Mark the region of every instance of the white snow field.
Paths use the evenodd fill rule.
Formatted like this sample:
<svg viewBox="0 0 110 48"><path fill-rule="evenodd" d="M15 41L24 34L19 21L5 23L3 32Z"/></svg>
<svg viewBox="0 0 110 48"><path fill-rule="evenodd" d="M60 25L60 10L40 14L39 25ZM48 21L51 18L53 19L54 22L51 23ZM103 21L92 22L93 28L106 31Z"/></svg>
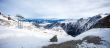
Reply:
<svg viewBox="0 0 110 48"><path fill-rule="evenodd" d="M81 34L74 38L77 39L81 39L87 36L98 36L103 40L104 40L103 44L101 45L96 45L92 43L88 43L84 42L83 44L79 45L79 48L106 48L110 48L110 28L94 28L96 29L92 29L85 32ZM84 47L82 47L82 46L83 46Z"/></svg>
<svg viewBox="0 0 110 48"><path fill-rule="evenodd" d="M22 26L24 27L22 29L18 28L18 26L16 18L14 16L15 20L14 18L15 21L11 20L8 20L6 16L5 18L4 15L0 15L0 48L40 48L45 45L52 44L49 39L50 39L55 35L57 35L59 40L57 43L60 43L65 41L70 40L73 38L65 33L67 32L64 32L60 27L60 31L56 31L56 29L50 29L52 30L44 29L36 28L32 23L26 22L21 22L24 24ZM67 38L69 39L66 39Z"/></svg>
<svg viewBox="0 0 110 48"><path fill-rule="evenodd" d="M43 32L43 31L38 32L34 32L29 30L23 29L14 29L10 28L12 29L6 27L0 26L0 48L40 48L45 45L51 44L53 43L49 42L49 39L53 37L55 35L57 35L59 40L57 43L60 43L68 40L72 40L72 37L65 34L59 33L55 32L57 33L53 32L53 34L51 31L47 32L48 31Z"/></svg>
<svg viewBox="0 0 110 48"><path fill-rule="evenodd" d="M58 39L58 42L54 43L57 44L67 41L74 40L78 40L90 35L99 36L104 40L106 40L108 44L104 46L105 45L97 45L99 46L91 44L90 44L85 43L81 45L85 45L85 44L87 45L83 48L86 48L88 46L90 46L90 48L94 47L92 46L96 46L96 47L97 48L110 48L110 43L109 45L110 41L110 28L100 28L92 29L81 34L75 37L71 37L69 34L68 36L64 30L59 27L60 31L55 31L57 30L56 28L52 29L41 29L37 28L33 25L32 24L27 22L23 22L23 27L25 27L21 29L17 28L17 23L16 21L8 20L2 16L0 14L0 20L1 18L0 23L0 48L42 48L42 46L47 46L45 45L54 44L51 42L49 42L49 38L50 39L55 35L57 35ZM80 46L80 45L78 46L81 48L83 47L81 47ZM8 23L10 24L7 24Z"/></svg>
<svg viewBox="0 0 110 48"><path fill-rule="evenodd" d="M54 35L58 35L58 40L60 40L56 43L59 43L71 40L76 40L81 39L85 37L90 35L99 36L104 40L106 40L108 43L108 47L107 45L105 46L101 45L99 46L98 44L97 47L98 48L104 48L102 47L106 48L110 47L109 44L110 46L109 42L110 44L110 34L109 36L110 32L110 28L101 28L103 29L100 28L96 29L92 29L88 31L83 33L76 37L72 37L66 34L54 32L52 34L52 31L48 30L50 31L46 31L44 32L42 31L38 32L34 32L29 30L23 29L8 28L6 27L0 26L0 48L42 48L42 46L45 46L53 43L49 42L49 39L53 37ZM86 45L91 47L92 48L91 46L94 46L92 47L96 46L96 45L92 44L89 44L85 43Z"/></svg>

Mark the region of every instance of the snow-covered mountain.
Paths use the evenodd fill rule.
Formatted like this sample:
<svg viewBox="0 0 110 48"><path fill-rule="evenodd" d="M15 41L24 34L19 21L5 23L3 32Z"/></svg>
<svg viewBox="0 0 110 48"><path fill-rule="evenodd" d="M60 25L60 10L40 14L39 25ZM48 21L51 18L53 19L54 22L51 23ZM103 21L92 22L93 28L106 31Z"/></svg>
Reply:
<svg viewBox="0 0 110 48"><path fill-rule="evenodd" d="M63 23L62 26L62 27L68 34L72 36L76 36L84 32L85 31L90 30L88 29L97 28L95 27L100 28L100 26L103 26L109 27L110 25L109 23L110 23L109 21L110 17L109 19L110 15L108 14L105 15L108 17L102 17L102 14L98 15L91 17L87 18L89 19L84 19L82 18L78 20L76 21L78 22L73 22L75 21L71 22L73 21L67 23ZM109 26L107 26L108 24ZM104 27L102 27L102 28L103 28Z"/></svg>
<svg viewBox="0 0 110 48"><path fill-rule="evenodd" d="M41 47L46 46L50 44L61 44L58 46L61 46L62 43L63 45L63 42L74 40L72 41L76 40L75 41L79 40L77 41L82 40L84 39L82 38L85 38L87 36L98 36L102 39L100 40L105 40L103 41L99 41L103 43L104 44L97 44L91 43L87 43L85 39L85 42L84 40L82 44L75 44L80 47L78 48L84 48L88 47L93 48L93 47L98 48L109 48L110 47L109 40L110 40L109 36L110 32L109 33L110 29L108 28L103 28L93 29L85 32L81 34L76 37L72 37L67 35L65 35L61 33L54 32L50 30L44 31L42 30L41 32L40 30L35 32L29 30L23 29L8 28L3 26L0 26L0 48L43 48ZM58 42L55 43L49 42L49 39L55 35L56 33L58 36ZM70 44L66 43L67 44L63 46L65 47L67 45L67 47L66 48L70 47L68 45ZM73 46L75 45L73 43L74 42L69 42L74 45ZM59 47L57 46L56 46L54 47ZM50 33L51 32L53 33ZM62 48L64 48L62 47L61 47Z"/></svg>
<svg viewBox="0 0 110 48"><path fill-rule="evenodd" d="M97 23L97 21L102 17L100 15L96 15L98 16L91 17L87 19L83 19L83 18L80 19L76 22L72 22L64 24L66 23L64 23L62 26L62 27L69 35L76 36L85 31L91 29L92 26Z"/></svg>
<svg viewBox="0 0 110 48"><path fill-rule="evenodd" d="M43 18L39 19L26 19L22 21L29 22L34 22L38 24L42 24L43 22L43 24L48 23L56 23L61 22L66 20L64 19L48 19Z"/></svg>
<svg viewBox="0 0 110 48"><path fill-rule="evenodd" d="M72 21L68 20L64 21L66 22L62 21L64 22L53 23L39 24L31 22L29 22L21 21L19 20L15 18L17 17L8 16L1 14L0 15L0 48L45 48L43 47L47 46L51 44L56 46L52 47L49 48L55 48L54 47L58 48L59 45L60 48L64 48L74 47L72 46L76 45L80 48L87 48L87 47L91 48L95 47L93 48L109 48L110 46L109 42L110 43L109 39L110 40L109 36L110 32L109 33L110 29L109 26L110 24L108 24L109 22L110 16L107 16L103 18L102 19L100 15L99 15L85 19L82 18L77 21L71 20ZM94 44L94 42L90 42L88 43L87 41L92 38L86 39L84 39L88 36L92 37L91 36L91 35L93 36L97 36L102 39L97 41L103 43L101 44ZM52 37L54 36L57 35L58 41L59 42L49 42ZM18 21L20 21L20 27L21 25L22 27L23 28L18 28L19 24L18 24L19 22ZM77 37L71 37L74 36L75 35ZM39 28L39 27L43 27L44 28ZM96 40L98 39L96 38L95 38ZM81 44L78 43L82 42L81 43ZM58 44L58 46L55 45ZM108 23L106 24L103 23ZM100 26L101 28L98 27ZM70 41L69 43L67 42ZM71 34L72 36L70 36ZM71 41L72 39L72 43ZM48 48L50 47L46 47ZM68 22L69 21L71 22ZM109 28L106 28L107 27ZM92 29L93 28L95 29ZM64 47L61 47L62 46Z"/></svg>
<svg viewBox="0 0 110 48"><path fill-rule="evenodd" d="M110 14L106 14L106 17L105 17L101 19L95 24L93 28L110 28Z"/></svg>

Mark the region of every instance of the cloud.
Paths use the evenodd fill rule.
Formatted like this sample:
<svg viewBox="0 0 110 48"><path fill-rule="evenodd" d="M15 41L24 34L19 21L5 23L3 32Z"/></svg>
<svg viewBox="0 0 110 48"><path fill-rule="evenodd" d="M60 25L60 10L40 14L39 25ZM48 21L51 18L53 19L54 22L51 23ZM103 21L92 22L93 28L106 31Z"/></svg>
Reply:
<svg viewBox="0 0 110 48"><path fill-rule="evenodd" d="M109 9L110 7L110 1L108 0L82 0L84 1L80 0L12 0L8 1L5 0L1 2L0 0L0 10L6 13L13 15L20 14L27 18L77 18L86 17L93 16L100 13L110 13Z"/></svg>

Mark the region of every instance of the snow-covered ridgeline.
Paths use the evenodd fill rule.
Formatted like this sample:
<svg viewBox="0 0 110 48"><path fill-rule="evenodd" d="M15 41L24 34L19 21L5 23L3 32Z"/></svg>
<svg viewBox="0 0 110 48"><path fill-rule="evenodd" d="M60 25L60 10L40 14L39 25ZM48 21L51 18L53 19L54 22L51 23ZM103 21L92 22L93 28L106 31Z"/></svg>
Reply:
<svg viewBox="0 0 110 48"><path fill-rule="evenodd" d="M85 37L87 36L91 36L91 35L95 36L99 36L100 37L107 42L107 45L94 45L85 43L78 46L85 45L85 44L88 45L84 47L87 47L88 46L92 48L93 46L97 46L97 48L102 48L100 47L104 48L108 48L110 46L106 46L109 45L110 41L109 42L110 38L109 39L110 34L109 36L110 32L109 33L110 29L110 28L98 28L92 29L81 34L76 37L72 37L68 35L63 31L54 31L58 29L58 28L62 30L61 27L57 27L50 29L40 29L35 27L32 23L24 22L23 23L23 27L24 28L20 29L16 27L18 26L16 21L10 20L6 20L8 19L2 16L0 19L3 19L0 21L4 20L2 21L6 23L9 22L8 27L7 24L0 25L0 48L40 48L45 45L51 44L53 43L49 42L49 39L53 37L55 35L57 35L58 39L58 43L57 41L56 44L59 43L64 42L70 40L77 40L81 39L80 40ZM92 21L88 20L85 20L84 22L80 20L77 25L81 25L79 26L75 26L78 27L83 27L86 22L89 22L91 24ZM69 27L71 26L67 26L67 28ZM83 25L81 24L84 23ZM70 24L73 25L75 24ZM88 26L90 26L89 24Z"/></svg>
<svg viewBox="0 0 110 48"><path fill-rule="evenodd" d="M85 31L86 31L93 28L95 26L93 25L97 25L95 24L99 22L99 20L103 19L105 17L109 16L109 14L100 14L92 17L87 18L89 19L84 19L82 18L78 20L75 22L73 21L72 23L72 21L67 23L63 23L62 26L62 27L69 35L76 36L84 32ZM106 19L104 19L104 20L105 20Z"/></svg>

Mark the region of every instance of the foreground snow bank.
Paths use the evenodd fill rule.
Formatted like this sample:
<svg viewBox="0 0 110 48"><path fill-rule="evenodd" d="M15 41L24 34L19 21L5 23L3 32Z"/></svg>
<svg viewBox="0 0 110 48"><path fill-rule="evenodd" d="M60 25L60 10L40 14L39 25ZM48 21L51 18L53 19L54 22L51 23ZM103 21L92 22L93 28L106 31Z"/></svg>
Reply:
<svg viewBox="0 0 110 48"><path fill-rule="evenodd" d="M110 28L95 28L90 30L89 30L81 34L76 37L77 39L81 39L87 36L91 35L95 36L99 36L103 38L103 40L106 40L110 42Z"/></svg>
<svg viewBox="0 0 110 48"><path fill-rule="evenodd" d="M94 28L96 29L92 29L81 34L76 37L72 40L68 41L58 44L51 44L47 46L42 47L45 48L110 48L110 35L108 34L110 34L109 30L110 32L110 28Z"/></svg>
<svg viewBox="0 0 110 48"><path fill-rule="evenodd" d="M73 37L66 35L68 34L64 34L60 32L61 33L58 33L54 31L53 30L53 34L51 30L45 30L45 33L43 30L39 30L39 32L35 32L30 30L22 29L9 28L1 26L0 27L0 48L40 48L45 45L51 44L53 43L49 42L49 39L53 37L54 35L58 35L58 37L59 41L56 43L60 43L65 41L73 39L71 38Z"/></svg>
<svg viewBox="0 0 110 48"><path fill-rule="evenodd" d="M98 36L103 40L105 41L101 43L104 43L101 45L95 45L91 43L90 44L86 43L84 43L78 46L81 48L88 48L86 47L92 48L96 47L97 48L110 48L110 28L95 28L93 29L92 29L81 34L76 37L76 39L81 39L81 41L84 37L91 36ZM82 46L84 47L81 47Z"/></svg>

